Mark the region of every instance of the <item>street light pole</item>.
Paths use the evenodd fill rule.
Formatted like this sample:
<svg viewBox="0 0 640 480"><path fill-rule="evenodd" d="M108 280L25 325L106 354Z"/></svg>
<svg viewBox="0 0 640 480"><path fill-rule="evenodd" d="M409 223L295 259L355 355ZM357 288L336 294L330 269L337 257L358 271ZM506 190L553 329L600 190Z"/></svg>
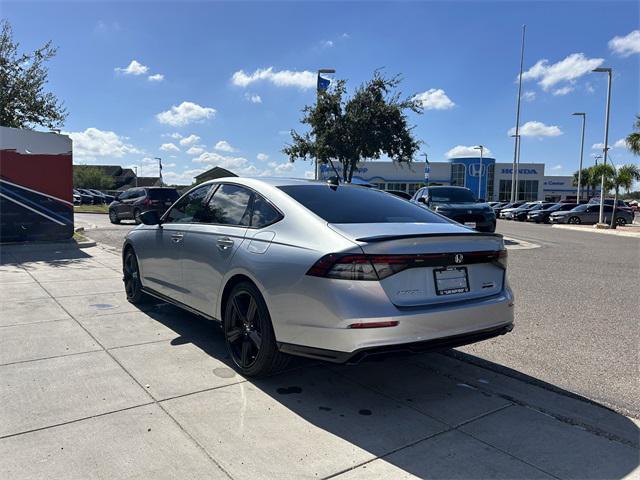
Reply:
<svg viewBox="0 0 640 480"><path fill-rule="evenodd" d="M612 69L610 68L599 67L593 70L593 72L607 73L608 77L607 98L605 118L605 136L603 152L603 164L606 166L609 146L608 142L609 130L610 107L611 95ZM601 177L600 203L599 216L599 224L602 225L604 218L604 196L605 176L604 173Z"/></svg>
<svg viewBox="0 0 640 480"><path fill-rule="evenodd" d="M479 149L480 151L480 166L479 173L478 194L478 199L479 199L483 198L482 193L481 195L482 189L481 190L482 185L482 181L483 161L483 153L484 147L481 145L478 146L473 148L475 149Z"/></svg>
<svg viewBox="0 0 640 480"><path fill-rule="evenodd" d="M138 187L138 167L136 166L134 166L135 176L135 187Z"/></svg>
<svg viewBox="0 0 640 480"><path fill-rule="evenodd" d="M576 197L578 205L580 204L581 198L581 178L583 165L583 161L584 143L585 133L586 113L582 112L576 112L571 115L577 116L581 116L582 118L581 148L580 151L580 160L578 174L577 196Z"/></svg>
<svg viewBox="0 0 640 480"><path fill-rule="evenodd" d="M515 131L516 141L514 147L514 153L512 173L511 196L511 202L515 201L517 174L517 167L516 163L518 159L519 155L520 142L519 131L520 118L521 98L522 80L524 56L526 25L523 25L522 30L521 55L519 80L517 106Z"/></svg>
<svg viewBox="0 0 640 480"><path fill-rule="evenodd" d="M515 172L515 187L511 192L515 192L514 196L514 201L518 201L518 197L519 189L518 190L519 182L519 171L520 157L521 135L519 134L514 134L510 136L516 138L517 154L516 159L517 157Z"/></svg>
<svg viewBox="0 0 640 480"><path fill-rule="evenodd" d="M320 92L327 89L330 83L330 81L323 79L320 74L334 74L336 69L330 69L324 68L326 69L318 69L317 72L317 91L316 89L317 99L318 99ZM320 174L320 168L318 159L316 156L315 175L315 180L319 180Z"/></svg>

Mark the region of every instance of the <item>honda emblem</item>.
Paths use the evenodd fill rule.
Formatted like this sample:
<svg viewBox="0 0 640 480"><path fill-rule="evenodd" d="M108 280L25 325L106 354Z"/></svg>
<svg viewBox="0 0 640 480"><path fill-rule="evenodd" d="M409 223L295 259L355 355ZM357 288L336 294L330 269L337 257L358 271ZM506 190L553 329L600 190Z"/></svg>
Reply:
<svg viewBox="0 0 640 480"><path fill-rule="evenodd" d="M464 258L463 254L459 253L454 255L454 260L456 264L460 264L463 262Z"/></svg>

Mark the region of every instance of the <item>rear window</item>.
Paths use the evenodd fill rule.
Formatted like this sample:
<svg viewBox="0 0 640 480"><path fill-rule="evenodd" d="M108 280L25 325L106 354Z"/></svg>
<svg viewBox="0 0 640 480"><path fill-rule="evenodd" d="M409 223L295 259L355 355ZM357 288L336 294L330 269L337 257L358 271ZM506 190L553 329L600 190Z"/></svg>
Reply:
<svg viewBox="0 0 640 480"><path fill-rule="evenodd" d="M169 201L173 202L178 199L179 196L176 189L166 188L160 188L156 189L148 189L148 198L152 200Z"/></svg>
<svg viewBox="0 0 640 480"><path fill-rule="evenodd" d="M426 209L384 192L363 187L341 185L335 190L326 185L311 185L295 185L278 187L284 192L308 209L329 223L337 224L360 223L447 223L447 221Z"/></svg>
<svg viewBox="0 0 640 480"><path fill-rule="evenodd" d="M473 203L477 201L471 190L464 188L445 188L431 188L428 190L431 201L438 203Z"/></svg>

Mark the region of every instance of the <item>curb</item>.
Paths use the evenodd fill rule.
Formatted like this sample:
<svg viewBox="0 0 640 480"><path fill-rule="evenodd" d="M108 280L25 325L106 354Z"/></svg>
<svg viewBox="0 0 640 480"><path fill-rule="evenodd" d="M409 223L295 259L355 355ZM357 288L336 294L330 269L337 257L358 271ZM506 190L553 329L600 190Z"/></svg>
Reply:
<svg viewBox="0 0 640 480"><path fill-rule="evenodd" d="M637 232L627 231L620 230L620 228L628 228L626 227L619 227L613 230L609 229L588 228L566 225L552 224L551 227L554 228L569 230L584 232L588 232L604 234L611 235L623 236L633 238L640 238L640 227Z"/></svg>

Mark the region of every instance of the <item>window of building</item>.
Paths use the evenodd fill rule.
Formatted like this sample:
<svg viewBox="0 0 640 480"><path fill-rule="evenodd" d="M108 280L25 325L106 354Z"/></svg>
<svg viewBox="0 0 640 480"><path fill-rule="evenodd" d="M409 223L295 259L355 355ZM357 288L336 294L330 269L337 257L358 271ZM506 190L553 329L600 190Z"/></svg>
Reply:
<svg viewBox="0 0 640 480"><path fill-rule="evenodd" d="M495 168L495 164L489 164L487 168L487 196L486 201L494 201L494 184Z"/></svg>
<svg viewBox="0 0 640 480"><path fill-rule="evenodd" d="M386 183L386 190L393 190L406 192L407 190L407 184L405 183Z"/></svg>
<svg viewBox="0 0 640 480"><path fill-rule="evenodd" d="M465 186L466 168L464 164L455 164L455 163L451 165L451 186Z"/></svg>
<svg viewBox="0 0 640 480"><path fill-rule="evenodd" d="M413 194L424 184L420 183L409 183L407 193L411 195L415 195Z"/></svg>
<svg viewBox="0 0 640 480"><path fill-rule="evenodd" d="M539 180L518 180L518 195L516 200L534 201L538 199L538 188ZM511 180L501 179L499 183L499 193L498 191L499 201L509 201L511 197Z"/></svg>

